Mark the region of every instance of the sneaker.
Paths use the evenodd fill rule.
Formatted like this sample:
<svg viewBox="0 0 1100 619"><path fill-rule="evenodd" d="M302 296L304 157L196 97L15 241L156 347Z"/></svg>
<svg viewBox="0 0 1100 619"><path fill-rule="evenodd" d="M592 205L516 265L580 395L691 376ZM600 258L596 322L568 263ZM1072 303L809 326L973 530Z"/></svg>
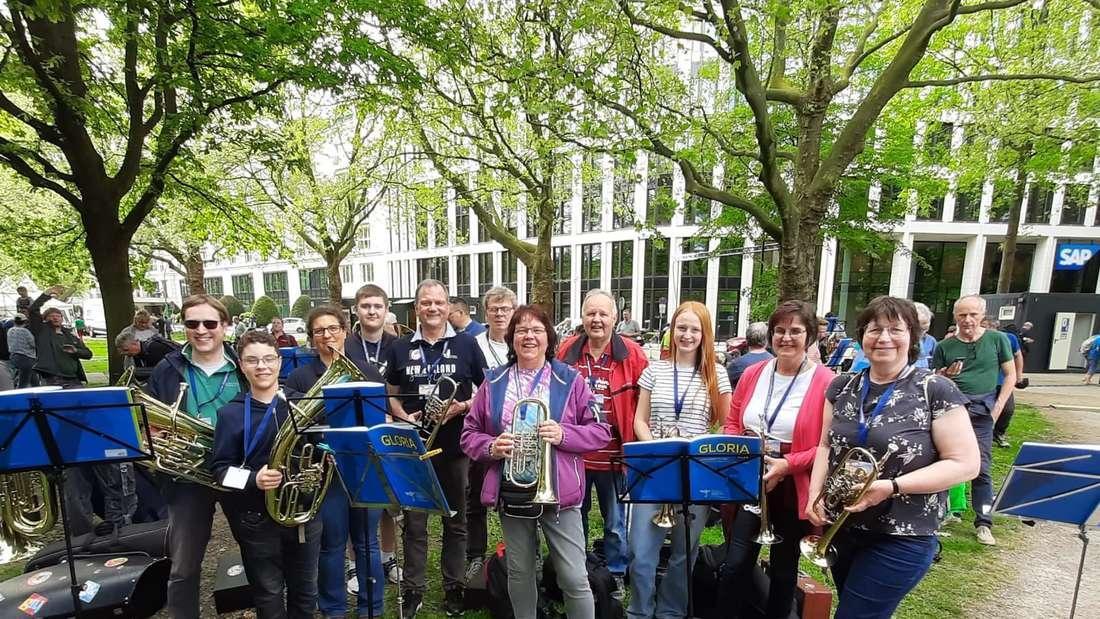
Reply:
<svg viewBox="0 0 1100 619"><path fill-rule="evenodd" d="M402 610L402 616L406 619L414 619L417 613L423 607L423 593L412 591L404 591L403 597Z"/></svg>
<svg viewBox="0 0 1100 619"><path fill-rule="evenodd" d="M388 581L393 584L397 584L401 581L402 572L397 562L396 557L392 557L383 563L383 569Z"/></svg>
<svg viewBox="0 0 1100 619"><path fill-rule="evenodd" d="M359 586L357 577L353 574L347 581L346 589L349 594L353 595L357 595L359 590Z"/></svg>
<svg viewBox="0 0 1100 619"><path fill-rule="evenodd" d="M626 589L624 580L624 576L615 574L613 578L615 585L615 589L611 592L612 597L621 602L624 600L625 591Z"/></svg>
<svg viewBox="0 0 1100 619"><path fill-rule="evenodd" d="M978 542L984 545L995 546L997 542L993 535L989 526L981 525L976 528L976 537Z"/></svg>
<svg viewBox="0 0 1100 619"><path fill-rule="evenodd" d="M1002 448L1006 448L1010 447L1010 443L1002 436L1001 437L997 437L993 440L997 446Z"/></svg>
<svg viewBox="0 0 1100 619"><path fill-rule="evenodd" d="M461 617L464 613L464 589L457 587L445 590L445 594L443 608L448 617Z"/></svg>
<svg viewBox="0 0 1100 619"><path fill-rule="evenodd" d="M468 587L471 582L477 582L481 578L484 566L484 559L481 557L475 557L468 562L464 577L464 581Z"/></svg>
<svg viewBox="0 0 1100 619"><path fill-rule="evenodd" d="M961 518L958 514L954 513L950 513L945 516L942 524L945 526L956 523L961 522Z"/></svg>

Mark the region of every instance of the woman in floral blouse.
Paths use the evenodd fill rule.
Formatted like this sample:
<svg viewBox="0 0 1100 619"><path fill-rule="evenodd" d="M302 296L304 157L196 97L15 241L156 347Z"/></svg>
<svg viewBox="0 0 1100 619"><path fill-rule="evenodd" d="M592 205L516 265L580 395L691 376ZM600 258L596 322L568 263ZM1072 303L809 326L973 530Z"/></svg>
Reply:
<svg viewBox="0 0 1100 619"><path fill-rule="evenodd" d="M827 392L823 416L823 430L811 477L807 515L815 525L827 525L827 515L813 506L826 478L849 448L866 447L880 461L893 444L897 449L885 462L882 473L859 503L846 508L851 513L843 530L835 537L836 561L832 569L839 597L836 618L889 618L905 595L917 584L929 568L937 548L936 533L946 507L946 489L977 476L980 454L961 393L950 380L913 366L920 354L920 327L914 305L908 300L884 296L874 299L857 318L857 334L871 366L858 374L836 377Z"/></svg>

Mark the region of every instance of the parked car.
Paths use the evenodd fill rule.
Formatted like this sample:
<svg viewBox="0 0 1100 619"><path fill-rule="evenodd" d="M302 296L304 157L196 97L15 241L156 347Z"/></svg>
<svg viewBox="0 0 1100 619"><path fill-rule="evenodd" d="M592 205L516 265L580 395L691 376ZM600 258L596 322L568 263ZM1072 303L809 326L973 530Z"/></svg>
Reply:
<svg viewBox="0 0 1100 619"><path fill-rule="evenodd" d="M283 319L284 327L284 332L291 334L306 334L306 324L303 319L295 317L288 317Z"/></svg>

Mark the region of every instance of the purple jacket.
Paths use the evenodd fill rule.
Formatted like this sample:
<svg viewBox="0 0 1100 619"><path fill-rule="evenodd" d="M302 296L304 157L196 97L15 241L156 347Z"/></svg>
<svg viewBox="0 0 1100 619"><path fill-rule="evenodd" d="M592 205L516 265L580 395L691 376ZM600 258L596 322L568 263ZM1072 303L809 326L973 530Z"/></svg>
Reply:
<svg viewBox="0 0 1100 619"><path fill-rule="evenodd" d="M557 494L560 508L576 507L582 503L584 486L583 454L605 447L611 441L611 426L599 420L595 412L595 399L584 380L575 369L557 360L552 360L549 390L551 417L563 427L563 438L561 443L552 449ZM471 458L478 461L492 461L489 451L494 438L505 431L502 427L503 404L511 376L512 363L486 372L486 377L474 397L472 407L466 416L460 442L463 451ZM500 460L487 471L481 494L481 502L488 507L496 506L503 467Z"/></svg>

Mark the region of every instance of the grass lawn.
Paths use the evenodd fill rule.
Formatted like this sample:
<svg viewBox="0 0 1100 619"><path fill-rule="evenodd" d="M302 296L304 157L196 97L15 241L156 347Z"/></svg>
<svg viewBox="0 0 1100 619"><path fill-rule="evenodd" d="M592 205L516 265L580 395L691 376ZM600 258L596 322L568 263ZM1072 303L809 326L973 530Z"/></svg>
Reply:
<svg viewBox="0 0 1100 619"><path fill-rule="evenodd" d="M85 372L89 374L96 373L103 374L107 374L108 370L107 347L107 340L104 338L85 338L85 344L90 349L93 354L93 358L89 360L82 360Z"/></svg>

